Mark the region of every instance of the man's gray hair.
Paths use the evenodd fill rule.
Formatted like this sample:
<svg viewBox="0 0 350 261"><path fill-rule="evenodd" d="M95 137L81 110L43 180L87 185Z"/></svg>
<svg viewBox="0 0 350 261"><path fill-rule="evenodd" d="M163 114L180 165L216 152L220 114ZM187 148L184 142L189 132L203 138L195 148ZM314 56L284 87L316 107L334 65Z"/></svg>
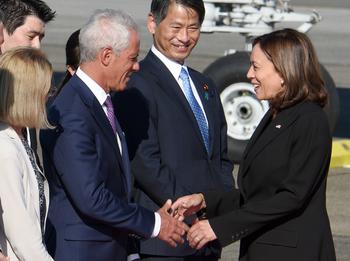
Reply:
<svg viewBox="0 0 350 261"><path fill-rule="evenodd" d="M98 53L101 49L108 47L112 48L114 53L119 54L124 49L128 47L130 38L130 31L138 31L135 21L126 13L120 10L105 9L103 10L96 10L91 17L85 26L81 28L79 37L81 62L87 62L95 60Z"/></svg>

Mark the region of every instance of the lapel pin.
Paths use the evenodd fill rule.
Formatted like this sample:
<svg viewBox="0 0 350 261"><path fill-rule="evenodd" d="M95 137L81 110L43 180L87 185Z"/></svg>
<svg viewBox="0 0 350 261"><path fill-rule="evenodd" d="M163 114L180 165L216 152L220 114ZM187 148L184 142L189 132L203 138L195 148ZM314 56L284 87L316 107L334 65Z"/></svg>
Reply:
<svg viewBox="0 0 350 261"><path fill-rule="evenodd" d="M275 127L279 129L283 126L281 125L276 125Z"/></svg>
<svg viewBox="0 0 350 261"><path fill-rule="evenodd" d="M203 87L204 92L204 96L206 100L209 100L209 96L208 92L209 88L207 84L204 84Z"/></svg>

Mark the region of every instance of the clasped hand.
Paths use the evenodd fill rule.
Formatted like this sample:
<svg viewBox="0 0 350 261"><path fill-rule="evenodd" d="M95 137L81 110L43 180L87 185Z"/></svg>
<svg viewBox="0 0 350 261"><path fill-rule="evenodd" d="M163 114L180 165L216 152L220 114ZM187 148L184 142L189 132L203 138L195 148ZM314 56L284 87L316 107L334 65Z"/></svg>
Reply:
<svg viewBox="0 0 350 261"><path fill-rule="evenodd" d="M195 214L202 209L206 208L206 203L202 194L191 194L193 195L184 196L176 200L171 207L171 212L173 216L180 221L183 221L185 217L190 216ZM209 242L215 240L217 237L211 227L208 220L199 220L196 218L193 223L191 227L187 232L187 239L191 247L196 249L200 249L204 246Z"/></svg>

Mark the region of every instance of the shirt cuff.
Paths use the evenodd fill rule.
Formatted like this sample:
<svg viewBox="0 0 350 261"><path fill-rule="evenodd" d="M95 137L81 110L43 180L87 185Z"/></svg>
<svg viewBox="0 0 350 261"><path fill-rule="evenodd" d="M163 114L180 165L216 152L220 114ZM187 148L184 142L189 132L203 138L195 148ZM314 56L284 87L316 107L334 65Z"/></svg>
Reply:
<svg viewBox="0 0 350 261"><path fill-rule="evenodd" d="M140 258L139 254L130 254L129 256L128 254L127 261L132 261L137 259L141 259Z"/></svg>
<svg viewBox="0 0 350 261"><path fill-rule="evenodd" d="M151 238L154 238L158 236L160 231L161 223L161 218L159 214L160 213L155 212L155 223L154 228L152 233Z"/></svg>

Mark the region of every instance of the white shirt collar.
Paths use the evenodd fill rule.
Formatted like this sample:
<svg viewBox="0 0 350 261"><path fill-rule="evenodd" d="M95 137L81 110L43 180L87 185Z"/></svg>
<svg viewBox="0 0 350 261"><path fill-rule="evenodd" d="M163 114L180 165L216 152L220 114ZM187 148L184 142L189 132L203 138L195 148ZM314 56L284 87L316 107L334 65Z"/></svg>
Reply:
<svg viewBox="0 0 350 261"><path fill-rule="evenodd" d="M188 72L186 63L184 63L184 65L179 64L179 63L172 60L171 60L163 54L153 45L151 49L151 50L163 63L168 69L176 80L177 81L179 80L179 76L182 68L183 66Z"/></svg>
<svg viewBox="0 0 350 261"><path fill-rule="evenodd" d="M101 105L103 105L106 100L107 96L107 94L102 87L98 84L91 78L79 67L76 72L76 75L84 82L94 95Z"/></svg>
<svg viewBox="0 0 350 261"><path fill-rule="evenodd" d="M161 61L167 68L171 73L175 79L178 83L183 93L184 91L183 84L181 79L179 78L182 67L183 68L188 72L188 68L187 67L186 62L182 65L176 62L171 60L164 55L153 45L151 49L151 50ZM188 74L191 84L192 91L203 112L208 125L207 117L204 111L203 105L201 101L198 93L192 80L190 75Z"/></svg>

